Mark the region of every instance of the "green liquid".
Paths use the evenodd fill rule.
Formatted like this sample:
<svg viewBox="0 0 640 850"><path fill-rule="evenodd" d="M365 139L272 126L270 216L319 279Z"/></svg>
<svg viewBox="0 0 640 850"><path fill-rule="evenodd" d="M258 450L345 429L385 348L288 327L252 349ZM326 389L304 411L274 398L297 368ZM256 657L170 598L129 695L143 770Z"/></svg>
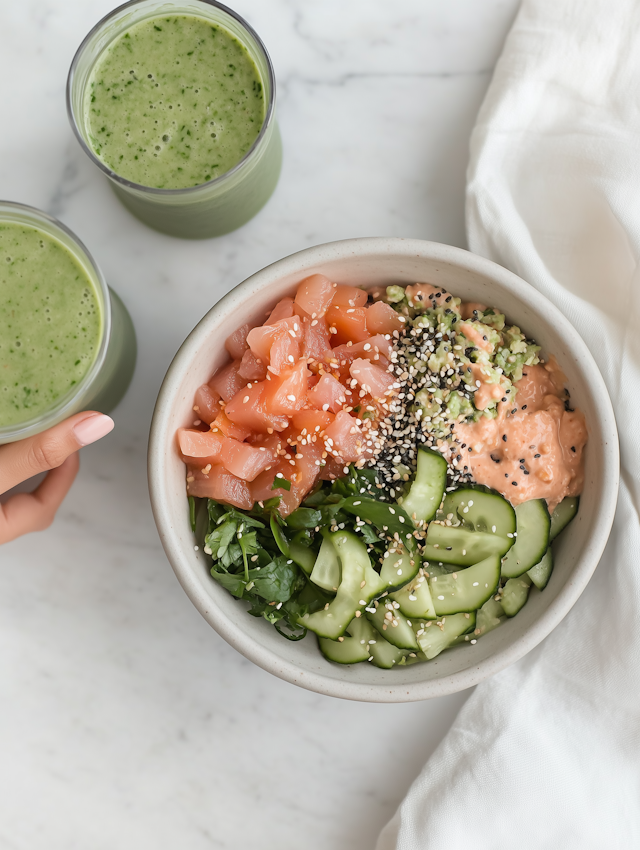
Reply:
<svg viewBox="0 0 640 850"><path fill-rule="evenodd" d="M80 264L61 243L38 229L12 222L0 222L0 427L13 426L32 419L51 409L79 383L93 363L101 340L102 328L101 311L93 284Z"/></svg>
<svg viewBox="0 0 640 850"><path fill-rule="evenodd" d="M94 152L119 176L143 186L164 189L177 189L197 186L216 178L233 168L250 149L260 132L265 116L263 89L258 70L244 47L229 32L198 17L184 15L153 18L134 25L108 47L96 63L89 81L86 106L88 132Z"/></svg>

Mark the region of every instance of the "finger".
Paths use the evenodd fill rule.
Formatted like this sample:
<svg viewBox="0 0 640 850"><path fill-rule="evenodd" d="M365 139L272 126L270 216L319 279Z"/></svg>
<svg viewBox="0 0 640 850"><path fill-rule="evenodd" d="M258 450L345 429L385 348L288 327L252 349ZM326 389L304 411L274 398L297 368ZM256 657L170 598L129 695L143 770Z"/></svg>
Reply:
<svg viewBox="0 0 640 850"><path fill-rule="evenodd" d="M79 456L77 452L69 457L58 467L50 471L44 480L34 492L17 494L8 500L4 505L0 505L0 544L8 542L24 534L48 528L52 522L58 509L74 481L79 468Z"/></svg>
<svg viewBox="0 0 640 850"><path fill-rule="evenodd" d="M113 420L108 416L93 411L80 413L49 429L33 437L5 445L0 447L0 493L5 492L25 480L39 473L59 467L68 457L82 447L94 442L109 433L114 427Z"/></svg>

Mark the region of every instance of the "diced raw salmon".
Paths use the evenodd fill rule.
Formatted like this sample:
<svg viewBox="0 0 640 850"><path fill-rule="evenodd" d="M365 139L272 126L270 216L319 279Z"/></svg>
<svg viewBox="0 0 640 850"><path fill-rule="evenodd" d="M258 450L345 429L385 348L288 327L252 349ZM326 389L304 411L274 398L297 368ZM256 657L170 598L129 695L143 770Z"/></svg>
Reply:
<svg viewBox="0 0 640 850"><path fill-rule="evenodd" d="M346 285L338 285L335 290L332 301L332 306L340 307L345 309L362 307L367 303L368 297L367 293L361 289Z"/></svg>
<svg viewBox="0 0 640 850"><path fill-rule="evenodd" d="M344 469L345 463L337 458L330 455L326 459L324 467L321 468L320 477L321 480L326 480L331 481L344 476Z"/></svg>
<svg viewBox="0 0 640 850"><path fill-rule="evenodd" d="M308 320L303 323L303 333L302 356L306 358L312 357L316 360L320 361L324 360L326 355L331 352L331 338L325 317L309 321Z"/></svg>
<svg viewBox="0 0 640 850"><path fill-rule="evenodd" d="M347 308L336 306L331 306L327 313L327 320L330 329L333 327L335 332L332 332L332 344L335 346L345 344L350 341L354 343L367 339L370 335L366 327L366 312L364 308Z"/></svg>
<svg viewBox="0 0 640 850"><path fill-rule="evenodd" d="M322 456L324 449L321 443L314 443L299 448L295 456L294 466L289 467L294 471L290 476L291 487L289 491L278 491L281 498L279 510L282 516L287 516L298 507L303 499L313 487L321 472Z"/></svg>
<svg viewBox="0 0 640 850"><path fill-rule="evenodd" d="M267 365L257 358L251 349L247 349L243 354L241 364L239 368L238 375L248 381L257 381L264 380L267 373Z"/></svg>
<svg viewBox="0 0 640 850"><path fill-rule="evenodd" d="M275 453L268 451L265 446L257 447L229 438L223 438L220 454L220 462L230 472L243 480L251 482L268 467L272 466L276 459Z"/></svg>
<svg viewBox="0 0 640 850"><path fill-rule="evenodd" d="M223 439L220 435L210 431L206 432L183 428L178 430L178 441L181 453L190 458L210 458L219 456Z"/></svg>
<svg viewBox="0 0 640 850"><path fill-rule="evenodd" d="M226 403L235 396L239 390L247 384L247 380L239 376L240 361L234 360L218 372L210 379L209 384L211 388L218 392Z"/></svg>
<svg viewBox="0 0 640 850"><path fill-rule="evenodd" d="M237 440L242 441L246 440L252 433L250 429L240 426L235 423L231 422L224 411L221 411L211 425L212 432L220 432L223 436L230 437Z"/></svg>
<svg viewBox="0 0 640 850"><path fill-rule="evenodd" d="M359 426L359 422L348 413L344 411L340 411L331 425L325 430L324 441L326 445L330 446L333 453L338 454L343 461L348 462L356 461L364 452L365 448L364 444L365 440Z"/></svg>
<svg viewBox="0 0 640 850"><path fill-rule="evenodd" d="M295 365L299 359L302 339L301 319L297 319L293 328L278 333L270 351L270 370L276 374Z"/></svg>
<svg viewBox="0 0 640 850"><path fill-rule="evenodd" d="M274 324L280 320L292 317L294 314L294 300L287 296L277 303L267 319L264 325L270 325Z"/></svg>
<svg viewBox="0 0 640 850"><path fill-rule="evenodd" d="M335 286L328 278L321 274L315 274L303 280L298 286L295 298L295 304L308 316L312 319L324 316L331 302L335 292Z"/></svg>
<svg viewBox="0 0 640 850"><path fill-rule="evenodd" d="M294 413L292 417L292 424L295 430L303 435L307 434L311 435L316 434L321 434L335 418L333 413L327 411L311 409L306 409Z"/></svg>
<svg viewBox="0 0 640 850"><path fill-rule="evenodd" d="M280 320L272 325L254 328L247 337L249 345L254 355L264 363L271 366L277 371L284 365L293 365L299 357L300 345L302 338L301 320L296 316ZM294 360L289 360L290 355Z"/></svg>
<svg viewBox="0 0 640 850"><path fill-rule="evenodd" d="M293 468L286 460L279 460L268 470L258 475L250 485L251 494L254 501L264 501L284 494L284 488L279 487L273 488L277 474L289 481Z"/></svg>
<svg viewBox="0 0 640 850"><path fill-rule="evenodd" d="M247 482L242 480L226 470L223 466L212 466L208 474L204 474L199 470L188 467L187 482L187 491L189 495L202 498L208 498L233 505L243 510L250 510L253 506L253 499Z"/></svg>
<svg viewBox="0 0 640 850"><path fill-rule="evenodd" d="M341 365L344 360L346 365L350 365L356 358L365 358L377 363L382 359L385 369L392 349L392 343L382 335L377 335L352 345L340 345L333 349L333 357L338 359Z"/></svg>
<svg viewBox="0 0 640 850"><path fill-rule="evenodd" d="M326 372L322 376L317 384L308 392L307 396L308 402L311 407L321 411L325 410L337 413L347 401L345 393L345 387L336 378Z"/></svg>
<svg viewBox="0 0 640 850"><path fill-rule="evenodd" d="M225 342L225 346L232 359L236 360L240 360L247 349L248 349L247 336L253 326L247 323L243 325L231 334Z"/></svg>
<svg viewBox="0 0 640 850"><path fill-rule="evenodd" d="M278 431L283 431L288 427L289 421L287 417L282 415L277 415L268 410L264 396L267 382L261 382L245 388L234 397L226 406L225 413L232 422L256 432L265 432L269 428Z"/></svg>
<svg viewBox="0 0 640 850"><path fill-rule="evenodd" d="M374 398L383 399L394 383L394 378L392 374L383 370L369 360L360 358L353 361L350 368L350 374L359 384L365 391L370 393Z"/></svg>
<svg viewBox="0 0 640 850"><path fill-rule="evenodd" d="M377 334L391 334L395 331L400 331L404 325L403 319L393 307L379 300L367 308L366 315L366 322L368 330L372 335Z"/></svg>
<svg viewBox="0 0 640 850"><path fill-rule="evenodd" d="M209 424L215 419L220 410L220 403L221 395L207 384L204 384L196 390L194 401L194 411L199 419Z"/></svg>
<svg viewBox="0 0 640 850"><path fill-rule="evenodd" d="M265 384L265 393L264 398L267 410L273 414L282 415L291 415L301 408L305 402L308 386L308 381L311 375L304 360L300 360L296 365L282 370L279 375L270 375Z"/></svg>

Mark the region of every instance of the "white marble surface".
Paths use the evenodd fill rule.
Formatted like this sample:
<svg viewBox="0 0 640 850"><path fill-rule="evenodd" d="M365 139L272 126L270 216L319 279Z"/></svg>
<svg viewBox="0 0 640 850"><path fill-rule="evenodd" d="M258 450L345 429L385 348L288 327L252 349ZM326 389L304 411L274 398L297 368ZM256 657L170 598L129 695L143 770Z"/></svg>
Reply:
<svg viewBox="0 0 640 850"><path fill-rule="evenodd" d="M181 242L149 231L121 208L105 182L77 147L65 115L64 84L71 57L86 31L112 7L112 0L0 0L0 197L35 205L59 217L84 240L133 315L139 337L139 363L131 390L115 414L116 432L83 453L81 474L53 528L0 550L0 848L23 850L225 848L369 848L465 699L464 693L429 703L389 706L346 703L308 693L269 676L228 647L197 614L178 585L158 543L147 499L145 457L148 427L157 390L173 354L190 329L221 295L254 271L287 254L316 243L360 235L405 235L464 245L463 192L469 133L505 34L517 8L517 0L321 0L237 0L235 6L262 34L276 66L285 157L281 182L270 203L255 220L233 235L200 243Z"/></svg>

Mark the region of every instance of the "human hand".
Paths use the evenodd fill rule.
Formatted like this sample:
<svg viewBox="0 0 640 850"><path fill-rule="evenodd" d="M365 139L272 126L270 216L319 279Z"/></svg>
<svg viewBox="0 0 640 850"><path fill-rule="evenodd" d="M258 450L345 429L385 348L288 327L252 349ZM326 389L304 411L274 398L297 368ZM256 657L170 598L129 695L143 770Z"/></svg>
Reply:
<svg viewBox="0 0 640 850"><path fill-rule="evenodd" d="M70 488L79 469L78 449L102 438L113 429L114 425L112 418L100 413L86 411L75 415L61 423L33 437L0 446L0 494L7 492L18 484L42 472L47 472L46 477L33 493L19 493L9 498L4 504L0 504L0 544L10 541L26 533L45 529L50 526L59 507Z"/></svg>

